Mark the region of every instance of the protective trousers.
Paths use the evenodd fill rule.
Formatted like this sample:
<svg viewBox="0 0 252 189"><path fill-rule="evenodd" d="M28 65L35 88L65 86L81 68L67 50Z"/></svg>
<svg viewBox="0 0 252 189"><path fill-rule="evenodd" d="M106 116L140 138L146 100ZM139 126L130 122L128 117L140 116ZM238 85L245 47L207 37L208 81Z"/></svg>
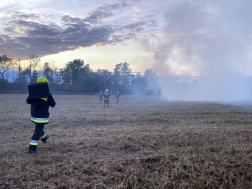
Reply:
<svg viewBox="0 0 252 189"><path fill-rule="evenodd" d="M104 99L104 103L103 107L105 107L106 103L108 108L109 106L109 99Z"/></svg>
<svg viewBox="0 0 252 189"><path fill-rule="evenodd" d="M38 144L38 142L41 138L42 142L44 138L45 140L46 135L43 129L44 129L44 123L34 123L36 124L34 133L31 140L29 150L30 154L32 150L33 151L36 151L36 148Z"/></svg>

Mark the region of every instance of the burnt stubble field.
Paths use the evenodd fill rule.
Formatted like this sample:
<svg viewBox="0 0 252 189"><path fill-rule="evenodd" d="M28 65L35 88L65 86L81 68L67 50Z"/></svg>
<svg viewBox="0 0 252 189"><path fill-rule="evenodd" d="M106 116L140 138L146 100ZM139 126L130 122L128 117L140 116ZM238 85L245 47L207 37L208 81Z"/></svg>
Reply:
<svg viewBox="0 0 252 189"><path fill-rule="evenodd" d="M45 130L51 137L45 145L40 141L38 147L38 152L34 154L28 154L29 142L34 130L34 125L30 120L30 106L25 103L27 95L0 95L0 188L35 188L52 189L84 188L95 189L116 188L126 189L137 188L145 189L156 188L160 189L179 188L223 188L246 189L252 188L252 108L209 102L169 102L160 100L158 96L121 96L119 105L111 98L109 108L102 108L103 103L99 101L97 96L53 95L57 103L56 108L50 110L50 122L45 126Z"/></svg>

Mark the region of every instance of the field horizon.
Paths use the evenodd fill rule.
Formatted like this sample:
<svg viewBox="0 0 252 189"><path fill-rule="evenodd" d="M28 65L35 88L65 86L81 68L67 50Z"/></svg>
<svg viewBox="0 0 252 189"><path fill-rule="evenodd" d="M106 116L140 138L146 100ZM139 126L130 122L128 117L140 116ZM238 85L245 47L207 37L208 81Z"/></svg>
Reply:
<svg viewBox="0 0 252 189"><path fill-rule="evenodd" d="M143 189L158 188L162 189L179 188L223 188L246 189L252 188L252 126L252 107L213 102L164 101L158 96L121 95L119 103L115 103L114 97L110 97L110 108L102 108L103 102L100 102L97 95L53 95L57 104L55 108L50 108L50 121L45 126L45 131L50 137L46 144L39 142L37 154L28 154L29 142L34 131L34 124L30 120L30 106L25 101L28 95L20 94L0 94L0 150L0 188L27 188L60 189L75 188L104 189L108 188Z"/></svg>

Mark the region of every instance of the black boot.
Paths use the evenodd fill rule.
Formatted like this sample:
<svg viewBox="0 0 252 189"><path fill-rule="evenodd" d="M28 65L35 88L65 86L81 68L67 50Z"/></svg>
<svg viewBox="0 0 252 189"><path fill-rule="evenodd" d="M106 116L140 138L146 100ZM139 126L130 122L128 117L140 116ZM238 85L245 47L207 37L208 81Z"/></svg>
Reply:
<svg viewBox="0 0 252 189"><path fill-rule="evenodd" d="M36 153L36 147L38 146L34 145L30 145L29 148L29 153Z"/></svg>
<svg viewBox="0 0 252 189"><path fill-rule="evenodd" d="M46 143L49 138L49 135L47 135L42 139L40 140L44 143Z"/></svg>

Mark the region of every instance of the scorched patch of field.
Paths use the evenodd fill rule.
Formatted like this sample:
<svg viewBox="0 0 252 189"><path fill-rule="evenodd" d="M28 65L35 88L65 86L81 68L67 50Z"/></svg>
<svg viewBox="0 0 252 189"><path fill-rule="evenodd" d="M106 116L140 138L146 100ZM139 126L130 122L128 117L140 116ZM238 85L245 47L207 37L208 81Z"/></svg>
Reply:
<svg viewBox="0 0 252 189"><path fill-rule="evenodd" d="M103 103L99 101L97 96L65 96L55 95L54 97L57 103L56 108L50 110L50 122L45 127L45 131L51 136L47 144L39 142L37 154L28 154L29 142L34 130L34 125L30 120L30 106L25 103L27 95L0 95L0 188L43 188L47 189L88 188L104 189L109 188L158 188L162 189L177 188L252 188L252 109L248 107L236 106L206 102L165 102L154 96L121 96L119 104L115 104L112 96L109 108L102 108Z"/></svg>

